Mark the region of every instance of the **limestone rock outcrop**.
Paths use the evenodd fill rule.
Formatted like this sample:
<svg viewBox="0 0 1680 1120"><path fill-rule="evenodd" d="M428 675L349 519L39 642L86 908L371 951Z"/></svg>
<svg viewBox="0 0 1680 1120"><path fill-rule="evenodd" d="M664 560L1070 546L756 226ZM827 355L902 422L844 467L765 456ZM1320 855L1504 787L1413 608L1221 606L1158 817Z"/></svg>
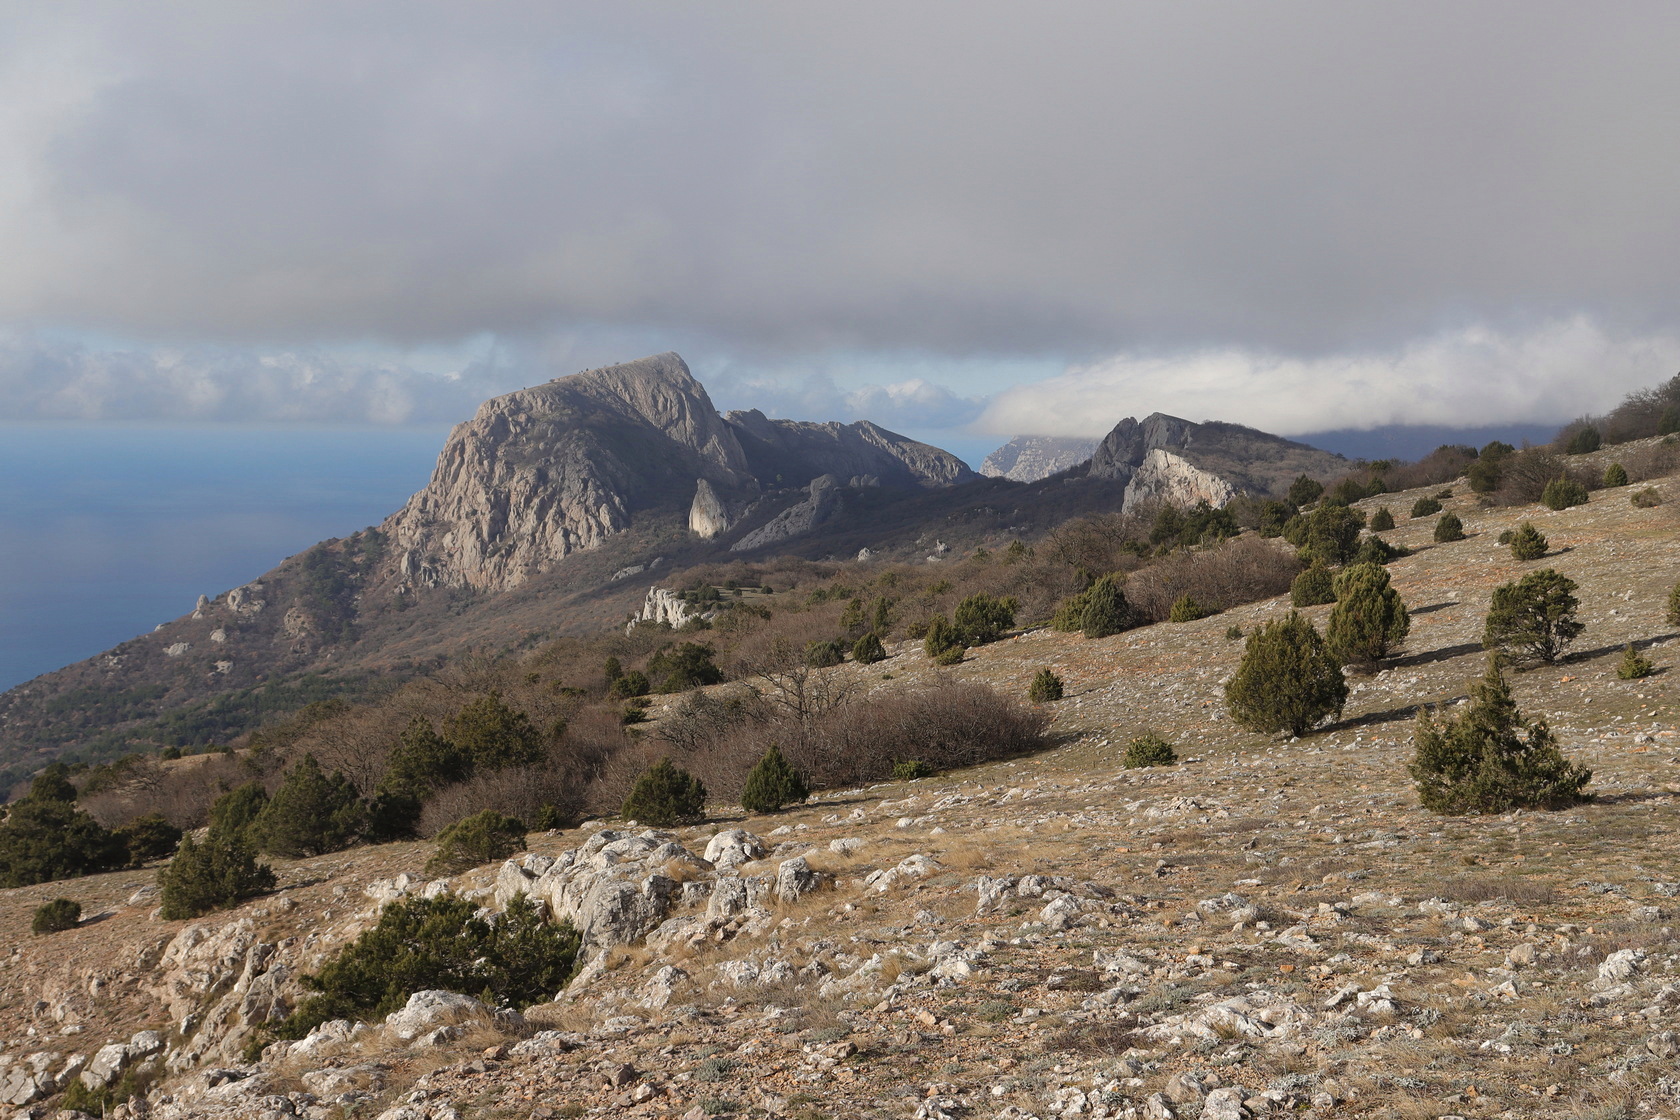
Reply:
<svg viewBox="0 0 1680 1120"><path fill-rule="evenodd" d="M689 510L688 527L690 532L704 539L712 539L727 531L731 523L728 507L713 485L705 477L697 480L695 496Z"/></svg>
<svg viewBox="0 0 1680 1120"><path fill-rule="evenodd" d="M954 485L978 477L959 458L940 449L902 436L865 420L845 425L837 422L819 423L770 419L757 410L727 412L723 419L738 439L754 475L765 486L803 486L824 473L839 479L872 479L884 486L902 488L927 488Z"/></svg>
<svg viewBox="0 0 1680 1120"><path fill-rule="evenodd" d="M1020 482L1034 482L1079 465L1091 458L1099 443L1096 439L1071 437L1017 436L988 455L980 467L980 474L989 477L998 477Z"/></svg>
<svg viewBox="0 0 1680 1120"><path fill-rule="evenodd" d="M1303 474L1325 480L1345 472L1352 465L1344 457L1240 425L1217 422L1196 423L1156 412L1140 422L1131 416L1121 420L1097 448L1086 471L1089 478L1113 480L1127 485L1126 506L1153 497L1189 505L1205 496L1214 505L1213 495L1224 492L1226 502L1237 493L1274 494L1285 492L1292 481ZM1187 503L1168 496L1176 494L1192 495Z"/></svg>
<svg viewBox="0 0 1680 1120"><path fill-rule="evenodd" d="M631 628L640 623L664 623L677 630L696 617L701 617L702 612L693 608L670 589L655 586L649 589L641 612L630 624Z"/></svg>
<svg viewBox="0 0 1680 1120"><path fill-rule="evenodd" d="M807 533L833 518L840 508L841 498L839 481L833 475L822 475L811 482L805 499L783 511L766 524L746 535L732 546L732 551L745 551L779 543Z"/></svg>

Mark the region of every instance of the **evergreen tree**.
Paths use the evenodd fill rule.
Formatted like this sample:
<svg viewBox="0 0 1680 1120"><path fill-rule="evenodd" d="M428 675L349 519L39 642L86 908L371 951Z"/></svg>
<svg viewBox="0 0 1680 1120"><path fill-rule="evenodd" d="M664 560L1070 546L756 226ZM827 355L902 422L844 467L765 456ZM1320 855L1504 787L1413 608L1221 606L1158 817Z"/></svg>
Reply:
<svg viewBox="0 0 1680 1120"><path fill-rule="evenodd" d="M1029 686L1029 700L1035 703L1046 703L1062 700L1064 693L1064 684L1061 678L1048 668L1042 668L1035 675Z"/></svg>
<svg viewBox="0 0 1680 1120"><path fill-rule="evenodd" d="M1291 603L1296 608L1308 607L1335 602L1333 576L1329 569L1321 563L1314 562L1296 576L1291 584Z"/></svg>
<svg viewBox="0 0 1680 1120"><path fill-rule="evenodd" d="M865 613L865 605L863 599L859 597L853 597L842 613L839 623L849 638L855 639L861 637L866 628Z"/></svg>
<svg viewBox="0 0 1680 1120"><path fill-rule="evenodd" d="M128 851L127 867L138 868L150 862L172 855L177 848L183 834L181 829L175 827L159 814L153 813L137 817L116 830L116 835Z"/></svg>
<svg viewBox="0 0 1680 1120"><path fill-rule="evenodd" d="M860 664L868 665L876 663L887 658L887 654L879 636L875 632L871 631L860 637L854 644L852 650L853 659Z"/></svg>
<svg viewBox="0 0 1680 1120"><path fill-rule="evenodd" d="M1578 482L1566 476L1562 476L1547 483L1541 498L1542 503L1552 510L1560 510L1587 503L1590 499L1586 488Z"/></svg>
<svg viewBox="0 0 1680 1120"><path fill-rule="evenodd" d="M69 769L65 763L55 762L47 766L35 776L26 795L27 799L35 801L51 801L73 803L77 800L77 791L68 779Z"/></svg>
<svg viewBox="0 0 1680 1120"><path fill-rule="evenodd" d="M359 836L367 817L353 785L342 773L324 774L312 754L305 754L300 762L287 771L282 783L249 830L253 842L265 853L294 858L317 855L345 848Z"/></svg>
<svg viewBox="0 0 1680 1120"><path fill-rule="evenodd" d="M1401 597L1390 585L1389 572L1380 565L1365 563L1351 566L1335 577L1334 587L1337 603L1329 617L1325 639L1332 653L1345 665L1372 666L1389 656L1409 633L1409 614Z"/></svg>
<svg viewBox="0 0 1680 1120"><path fill-rule="evenodd" d="M1496 656L1490 658L1486 676L1472 688L1471 704L1465 714L1439 721L1427 710L1420 714L1415 736L1416 754L1409 768L1424 806L1434 812L1453 815L1501 813L1520 808L1560 809L1591 799L1581 791L1591 777L1591 770L1565 760L1544 720L1526 721L1519 713Z"/></svg>
<svg viewBox="0 0 1680 1120"><path fill-rule="evenodd" d="M620 660L615 656L608 656L603 663L603 677L608 688L624 674Z"/></svg>
<svg viewBox="0 0 1680 1120"><path fill-rule="evenodd" d="M439 832L435 851L425 866L425 874L430 878L450 876L481 865L506 859L514 853L526 849L527 828L522 821L502 814L493 809L486 809L456 821Z"/></svg>
<svg viewBox="0 0 1680 1120"><path fill-rule="evenodd" d="M1521 561L1533 561L1545 556L1549 548L1549 541L1531 522L1523 521L1515 532L1511 534L1509 542L1514 558Z"/></svg>
<svg viewBox="0 0 1680 1120"><path fill-rule="evenodd" d="M1485 622L1483 645L1486 650L1500 650L1518 664L1552 663L1585 628L1574 617L1579 604L1573 594L1577 584L1549 567L1530 573L1520 580L1498 588L1493 592L1492 606Z"/></svg>
<svg viewBox="0 0 1680 1120"><path fill-rule="evenodd" d="M268 803L268 796L261 782L252 780L219 797L210 809L209 826L212 832L229 837L244 836Z"/></svg>
<svg viewBox="0 0 1680 1120"><path fill-rule="evenodd" d="M1354 555L1364 523L1364 515L1344 505L1332 505L1325 503L1305 518L1303 543L1301 547L1304 558L1330 565L1344 564Z"/></svg>
<svg viewBox="0 0 1680 1120"><path fill-rule="evenodd" d="M959 661L965 647L954 626L942 615L935 615L929 621L924 637L924 651L930 659L937 661L942 657L946 657L955 652Z"/></svg>
<svg viewBox="0 0 1680 1120"><path fill-rule="evenodd" d="M1085 593L1085 603L1079 619L1079 628L1085 637L1092 639L1108 637L1128 629L1132 624L1132 611L1120 584L1120 576L1108 574L1095 582Z"/></svg>
<svg viewBox="0 0 1680 1120"><path fill-rule="evenodd" d="M806 649L806 664L813 668L829 668L842 664L844 660L845 650L841 643L831 638L809 642Z"/></svg>
<svg viewBox="0 0 1680 1120"><path fill-rule="evenodd" d="M1322 637L1306 618L1293 610L1286 618L1270 621L1247 637L1244 656L1238 669L1226 687L1226 696L1233 720L1244 729L1260 732L1288 731L1299 737L1329 716L1340 716L1349 692L1339 662L1328 650Z"/></svg>
<svg viewBox="0 0 1680 1120"><path fill-rule="evenodd" d="M1602 445L1602 436L1598 429L1590 425L1586 425L1575 432L1568 445L1566 453L1572 455L1586 454L1599 450Z"/></svg>
<svg viewBox="0 0 1680 1120"><path fill-rule="evenodd" d="M1431 497L1419 497L1412 507L1411 517L1415 519L1433 515L1441 512L1443 507L1439 501Z"/></svg>
<svg viewBox="0 0 1680 1120"><path fill-rule="evenodd" d="M1607 467L1603 477L1603 486L1607 488L1623 487L1629 485L1629 477L1624 467L1619 463L1613 462Z"/></svg>
<svg viewBox="0 0 1680 1120"><path fill-rule="evenodd" d="M748 774L741 799L742 808L751 813L765 813L777 811L787 804L804 802L809 796L809 790L803 778L785 759L777 745L772 743L766 753Z"/></svg>
<svg viewBox="0 0 1680 1120"><path fill-rule="evenodd" d="M1218 613L1216 608L1200 603L1189 594L1185 594L1174 601L1169 610L1169 621L1175 623L1192 622Z"/></svg>
<svg viewBox="0 0 1680 1120"><path fill-rule="evenodd" d="M1669 625L1680 625L1680 582L1677 582L1670 591L1666 599L1664 619Z"/></svg>
<svg viewBox="0 0 1680 1120"><path fill-rule="evenodd" d="M1392 513L1388 507L1382 506L1377 509L1371 519L1370 528L1373 532L1381 532L1394 529L1396 524Z"/></svg>
<svg viewBox="0 0 1680 1120"><path fill-rule="evenodd" d="M876 600L870 622L870 630L884 640L891 632L893 617L893 601L884 597Z"/></svg>
<svg viewBox="0 0 1680 1120"><path fill-rule="evenodd" d="M724 678L721 669L715 664L713 647L707 644L686 641L660 650L650 658L647 671L650 680L658 683L658 690L663 693L683 692L693 688L721 683Z"/></svg>
<svg viewBox="0 0 1680 1120"><path fill-rule="evenodd" d="M651 766L639 776L621 809L621 816L657 828L695 822L703 818L707 792L703 783L665 758Z"/></svg>
<svg viewBox="0 0 1680 1120"><path fill-rule="evenodd" d="M650 683L646 675L638 670L629 670L623 672L611 682L608 691L609 697L613 699L632 699L645 696L650 692Z"/></svg>
<svg viewBox="0 0 1680 1120"><path fill-rule="evenodd" d="M1642 679L1651 675L1655 668L1652 662L1639 654L1631 642L1625 646L1623 658L1618 666L1618 677L1623 680L1631 680Z"/></svg>
<svg viewBox="0 0 1680 1120"><path fill-rule="evenodd" d="M1128 743L1122 758L1122 765L1127 768L1140 768L1175 764L1178 760L1175 750L1169 742L1157 734L1149 732L1134 738Z"/></svg>
<svg viewBox="0 0 1680 1120"><path fill-rule="evenodd" d="M976 593L959 602L953 616L953 625L959 639L966 646L972 647L996 641L1003 633L1015 625L1015 614L1019 603L1012 597L997 597Z"/></svg>
<svg viewBox="0 0 1680 1120"><path fill-rule="evenodd" d="M391 796L402 795L422 802L443 787L467 779L472 773L473 761L467 752L441 736L426 717L415 715L401 734L386 763L386 768L379 785L379 793Z"/></svg>
<svg viewBox="0 0 1680 1120"><path fill-rule="evenodd" d="M1287 494L1287 501L1299 509L1309 505L1320 497L1324 491L1323 485L1315 480L1303 474L1295 479L1291 485Z"/></svg>
<svg viewBox="0 0 1680 1120"><path fill-rule="evenodd" d="M1406 549L1391 545L1381 538L1374 535L1364 537L1351 560L1352 564L1372 564L1385 565L1398 556L1409 554Z"/></svg>
<svg viewBox="0 0 1680 1120"><path fill-rule="evenodd" d="M166 920L195 918L213 909L232 907L243 900L272 890L277 883L272 868L256 861L253 848L243 835L222 833L212 828L202 844L185 835L172 861L159 871L158 880L161 891L162 917Z"/></svg>
<svg viewBox="0 0 1680 1120"><path fill-rule="evenodd" d="M42 788L42 797L27 796L10 806L0 826L0 887L19 887L117 869L127 865L128 849L119 836L104 827L71 800L59 799L57 786Z"/></svg>
<svg viewBox="0 0 1680 1120"><path fill-rule="evenodd" d="M1451 512L1446 512L1439 518L1434 528L1433 537L1437 543L1446 543L1466 539L1461 519L1455 514Z"/></svg>
<svg viewBox="0 0 1680 1120"><path fill-rule="evenodd" d="M471 760L473 769L483 771L500 769L509 766L530 766L542 762L547 754L541 735L525 713L506 704L499 693L493 691L464 705L445 722L444 737Z"/></svg>

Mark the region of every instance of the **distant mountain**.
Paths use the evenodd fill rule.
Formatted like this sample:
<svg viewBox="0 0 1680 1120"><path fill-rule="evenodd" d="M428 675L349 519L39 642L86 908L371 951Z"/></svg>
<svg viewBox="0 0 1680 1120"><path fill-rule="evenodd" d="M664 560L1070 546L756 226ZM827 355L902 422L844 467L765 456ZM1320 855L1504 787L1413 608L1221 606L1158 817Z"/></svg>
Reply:
<svg viewBox="0 0 1680 1120"><path fill-rule="evenodd" d="M980 474L989 477L999 477L1021 482L1034 482L1078 465L1090 458L1100 441L1084 438L1033 436L1017 436L988 455L980 467Z"/></svg>
<svg viewBox="0 0 1680 1120"><path fill-rule="evenodd" d="M1163 501L1182 506L1203 500L1221 506L1240 492L1274 496L1283 493L1295 478L1304 474L1323 480L1346 472L1353 465L1341 456L1240 425L1212 421L1199 424L1156 412L1142 421L1127 416L1107 435L1090 459L1086 477L1125 483L1127 508L1141 501Z"/></svg>
<svg viewBox="0 0 1680 1120"><path fill-rule="evenodd" d="M592 549L630 528L640 514L688 509L690 529L707 540L723 535L767 492L806 486L823 475L845 483L907 489L949 486L975 477L956 456L865 422L821 424L769 419L756 410L719 416L703 387L676 353L668 353L557 379L484 402L473 419L452 430L429 485L382 525L401 579L409 586L507 590L577 551Z"/></svg>

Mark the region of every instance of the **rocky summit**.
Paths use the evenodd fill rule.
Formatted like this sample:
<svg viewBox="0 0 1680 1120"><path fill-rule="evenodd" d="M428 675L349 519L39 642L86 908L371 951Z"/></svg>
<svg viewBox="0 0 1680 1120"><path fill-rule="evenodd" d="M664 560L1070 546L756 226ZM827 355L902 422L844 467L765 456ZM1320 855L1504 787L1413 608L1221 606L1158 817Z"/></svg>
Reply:
<svg viewBox="0 0 1680 1120"><path fill-rule="evenodd" d="M989 477L999 477L1021 482L1034 482L1080 465L1089 459L1098 445L1098 440L1067 437L1017 436L988 455L980 467L980 473Z"/></svg>
<svg viewBox="0 0 1680 1120"><path fill-rule="evenodd" d="M1126 505L1162 500L1182 507L1203 500L1220 507L1241 491L1262 495L1285 492L1293 479L1302 475L1321 479L1346 472L1353 465L1341 456L1236 424L1217 422L1195 423L1156 412L1140 422L1131 416L1120 421L1090 456L1088 477L1116 480L1126 485Z"/></svg>

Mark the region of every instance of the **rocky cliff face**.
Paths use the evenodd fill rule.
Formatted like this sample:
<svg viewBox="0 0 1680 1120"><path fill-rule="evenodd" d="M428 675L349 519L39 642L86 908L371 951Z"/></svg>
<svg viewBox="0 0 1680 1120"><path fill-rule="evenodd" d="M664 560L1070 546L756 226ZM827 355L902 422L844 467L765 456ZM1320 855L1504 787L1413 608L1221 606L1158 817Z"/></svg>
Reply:
<svg viewBox="0 0 1680 1120"><path fill-rule="evenodd" d="M1099 443L1096 439L1065 438L1038 436L1017 436L990 454L981 465L979 474L989 477L1000 477L1021 482L1034 482L1076 466L1091 458Z"/></svg>
<svg viewBox="0 0 1680 1120"><path fill-rule="evenodd" d="M836 422L818 423L769 419L757 410L730 412L723 418L738 437L754 475L767 486L803 486L825 473L843 481L872 479L887 487L918 488L949 486L978 477L955 455L889 431L865 420L846 425Z"/></svg>
<svg viewBox="0 0 1680 1120"><path fill-rule="evenodd" d="M1204 497L1218 505L1243 491L1259 494L1281 493L1300 474L1326 479L1345 472L1351 464L1341 456L1239 425L1216 422L1197 423L1157 413L1141 421L1129 417L1121 421L1100 444L1090 460L1089 477L1127 482L1126 504L1131 505L1150 496L1189 505ZM1168 496L1181 493L1192 497L1188 503ZM1214 502L1215 493L1224 497Z"/></svg>

